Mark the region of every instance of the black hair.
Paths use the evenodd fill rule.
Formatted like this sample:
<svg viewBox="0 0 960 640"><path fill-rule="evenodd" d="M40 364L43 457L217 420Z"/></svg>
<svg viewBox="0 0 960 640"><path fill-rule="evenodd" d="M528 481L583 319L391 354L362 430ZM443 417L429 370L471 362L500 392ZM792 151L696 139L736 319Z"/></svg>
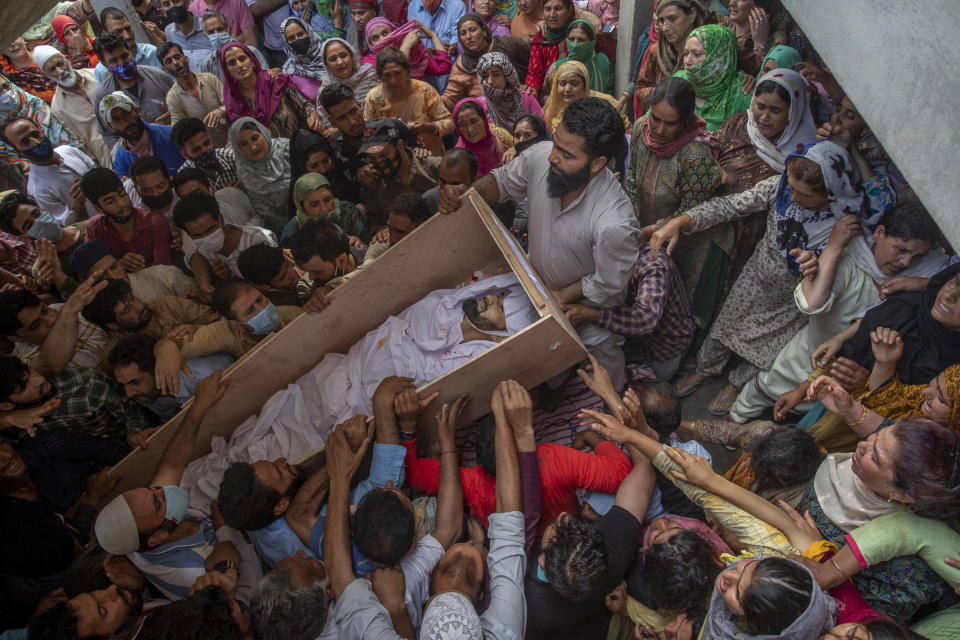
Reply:
<svg viewBox="0 0 960 640"><path fill-rule="evenodd" d="M766 94L773 93L789 107L791 104L791 97L788 91L780 84L771 80L764 80L758 84L754 92L755 96Z"/></svg>
<svg viewBox="0 0 960 640"><path fill-rule="evenodd" d="M354 91L347 85L338 83L334 84L328 84L323 87L319 94L319 101L323 108L329 113L331 108L347 100L357 100Z"/></svg>
<svg viewBox="0 0 960 640"><path fill-rule="evenodd" d="M132 294L132 290L128 282L122 279L108 279L106 287L99 291L91 301L82 310L83 317L89 322L106 328L107 324L116 322L115 310L118 304L124 303Z"/></svg>
<svg viewBox="0 0 960 640"><path fill-rule="evenodd" d="M123 184L120 178L113 170L103 167L96 167L86 172L80 179L80 183L81 189L86 199L91 203L96 204L100 198L106 195L118 192L125 192Z"/></svg>
<svg viewBox="0 0 960 640"><path fill-rule="evenodd" d="M226 469L218 492L217 503L225 522L230 526L236 529L251 531L261 529L273 523L277 518L274 512L275 507L282 497L278 491L261 483L258 479L251 464L242 462L235 462Z"/></svg>
<svg viewBox="0 0 960 640"><path fill-rule="evenodd" d="M651 545L644 556L642 573L646 584L650 585L649 600L655 609L680 609L687 611L702 608L714 587L714 583L721 570L713 546L692 529L678 532L665 541Z"/></svg>
<svg viewBox="0 0 960 640"><path fill-rule="evenodd" d="M415 531L413 513L393 491L388 489L377 489L366 494L358 506L353 520L354 540L358 549L365 557L381 565L392 566L398 564L411 548L415 539Z"/></svg>
<svg viewBox="0 0 960 640"><path fill-rule="evenodd" d="M455 147L446 151L441 159L449 165L457 166L463 163L467 163L471 178L471 182L476 180L478 169L478 159L475 153L467 149L459 147Z"/></svg>
<svg viewBox="0 0 960 640"><path fill-rule="evenodd" d="M385 211L389 214L395 214L407 217L416 226L418 226L430 218L432 214L426 201L420 196L413 193L406 193L395 197L387 206Z"/></svg>
<svg viewBox="0 0 960 640"><path fill-rule="evenodd" d="M410 68L409 60L405 54L397 48L393 47L385 47L376 57L376 72L379 78L382 74L384 68L391 63L401 65L409 74Z"/></svg>
<svg viewBox="0 0 960 640"><path fill-rule="evenodd" d="M29 367L17 357L4 355L0 357L0 402L8 402L11 395L17 394L23 389L25 377L29 374Z"/></svg>
<svg viewBox="0 0 960 640"><path fill-rule="evenodd" d="M247 248L239 256L237 261L238 269L243 277L256 285L269 286L270 282L277 276L286 260L281 249L264 244L258 244Z"/></svg>
<svg viewBox="0 0 960 640"><path fill-rule="evenodd" d="M295 261L299 264L307 262L315 256L319 256L324 262L332 263L341 255L349 253L349 240L347 234L336 224L326 219L318 218L309 221L302 226L298 234L294 237L291 249Z"/></svg>
<svg viewBox="0 0 960 640"><path fill-rule="evenodd" d="M137 156L132 162L129 168L129 175L135 184L138 177L159 171L165 177L170 178L168 169L162 160L155 156L151 155Z"/></svg>
<svg viewBox="0 0 960 640"><path fill-rule="evenodd" d="M476 455L477 461L481 466L485 470L492 476L496 476L496 463L495 440L496 425L494 417L492 413L488 413L479 420L477 424L476 439Z"/></svg>
<svg viewBox="0 0 960 640"><path fill-rule="evenodd" d="M466 109L471 110L478 114L480 118L486 120L487 117L482 107L477 100L470 99L465 101L458 111L458 116Z"/></svg>
<svg viewBox="0 0 960 640"><path fill-rule="evenodd" d="M255 288L251 283L241 279L231 278L216 282L214 291L212 295L212 307L228 320L236 320L236 316L232 309L232 306L240 292L248 287Z"/></svg>
<svg viewBox="0 0 960 640"><path fill-rule="evenodd" d="M877 224L884 226L885 235L907 240L914 239L929 242L932 248L939 245L942 237L940 231L935 223L921 204L913 199L901 199L895 206L882 215Z"/></svg>
<svg viewBox="0 0 960 640"><path fill-rule="evenodd" d="M126 366L130 364L136 364L141 371L153 374L156 363L154 348L157 342L155 338L143 333L134 333L121 337L109 354L107 360L107 364L110 370L114 370L117 366Z"/></svg>
<svg viewBox="0 0 960 640"><path fill-rule="evenodd" d="M186 224L199 218L204 215L210 215L214 220L218 220L220 215L220 209L215 197L205 193L196 192L184 196L178 200L173 209L173 221L175 226L184 231Z"/></svg>
<svg viewBox="0 0 960 640"><path fill-rule="evenodd" d="M676 77L668 77L659 83L651 94L647 101L648 106L652 107L664 100L677 111L681 126L686 127L696 119L696 96L694 87L687 79Z"/></svg>
<svg viewBox="0 0 960 640"><path fill-rule="evenodd" d="M774 431L760 438L750 446L750 457L757 476L757 492L761 494L808 483L814 476L825 456L820 450L815 441L808 433L797 429L777 427Z"/></svg>
<svg viewBox="0 0 960 640"><path fill-rule="evenodd" d="M568 106L562 115L562 123L569 132L584 139L582 147L591 159L603 156L609 161L614 159L625 146L625 131L623 121L614 107L602 99L594 97L586 97L575 102Z"/></svg>
<svg viewBox="0 0 960 640"><path fill-rule="evenodd" d="M320 635L326 625L329 607L329 600L322 585L303 586L295 582L289 569L283 568L274 568L261 581L251 600L249 610L252 634L255 640L312 640Z"/></svg>
<svg viewBox="0 0 960 640"><path fill-rule="evenodd" d="M9 336L15 336L16 332L23 328L18 316L20 312L26 309L39 306L42 304L39 298L31 292L20 289L0 291L0 335Z"/></svg>
<svg viewBox="0 0 960 640"><path fill-rule="evenodd" d="M35 617L30 622L28 626L28 640L80 640L79 629L80 619L68 601L61 601Z"/></svg>
<svg viewBox="0 0 960 640"><path fill-rule="evenodd" d="M170 41L166 41L157 47L157 57L162 63L164 58L167 56L171 49L175 49L179 50L181 54L185 54L181 45L175 42Z"/></svg>
<svg viewBox="0 0 960 640"><path fill-rule="evenodd" d="M306 165L310 156L317 152L325 152L333 162L335 157L332 147L326 137L308 129L298 128L290 137L289 145L290 151L290 177L288 193L288 217L293 218L296 213L296 205L294 201L294 190L298 179L307 173ZM333 190L334 183L331 179L331 189ZM333 170L328 173L335 174ZM333 174L332 178L336 178Z"/></svg>
<svg viewBox="0 0 960 640"><path fill-rule="evenodd" d="M900 419L892 428L897 444L893 464L893 487L915 500L907 507L919 516L944 521L955 521L960 515L960 436L947 427L928 419L916 417Z"/></svg>
<svg viewBox="0 0 960 640"><path fill-rule="evenodd" d="M196 167L186 167L179 170L172 180L172 186L175 190L179 187L189 182L194 181L198 182L207 188L211 187L210 180L204 171Z"/></svg>
<svg viewBox="0 0 960 640"><path fill-rule="evenodd" d="M545 123L542 118L532 114L524 114L516 120L514 127L514 131L516 130L516 126L522 122L529 123L534 128L537 133L537 137L545 139L549 138L549 133Z"/></svg>
<svg viewBox="0 0 960 640"><path fill-rule="evenodd" d="M648 425L656 431L661 442L669 442L669 435L679 427L682 416L680 403L670 384L663 381L644 381L636 384L635 389L641 402L642 409Z"/></svg>
<svg viewBox="0 0 960 640"><path fill-rule="evenodd" d="M171 140L178 146L182 148L189 139L202 132L208 131L202 120L193 117L180 120L171 128Z"/></svg>
<svg viewBox="0 0 960 640"><path fill-rule="evenodd" d="M809 572L799 564L784 558L766 558L758 561L752 575L751 584L741 592L740 603L745 615L738 616L738 625L750 635L776 635L781 633L801 616L809 606L815 585Z"/></svg>
<svg viewBox="0 0 960 640"><path fill-rule="evenodd" d="M20 231L13 228L13 222L20 206L25 204L33 206L38 206L36 200L25 192L21 191L16 191L3 198L0 202L0 231L8 233L12 235L21 235Z"/></svg>
<svg viewBox="0 0 960 640"><path fill-rule="evenodd" d="M17 121L24 120L31 124L36 125L31 119L23 117L14 117L7 120L0 122L0 139L15 150L17 147L6 134L7 127Z"/></svg>
<svg viewBox="0 0 960 640"><path fill-rule="evenodd" d="M239 640L244 636L233 616L233 607L232 600L220 586L208 586L196 592L185 599L176 601L150 611L137 635L138 640L169 640L175 638L179 640Z"/></svg>
<svg viewBox="0 0 960 640"><path fill-rule="evenodd" d="M870 635L871 640L926 640L925 637L911 630L892 621L878 619L861 625Z"/></svg>
<svg viewBox="0 0 960 640"><path fill-rule="evenodd" d="M120 9L111 6L103 9L99 15L99 23L105 27L105 23L107 19L111 19L118 20L125 19L129 20L128 16Z"/></svg>
<svg viewBox="0 0 960 640"><path fill-rule="evenodd" d="M571 514L565 519L556 521L554 541L543 550L545 563L545 572L552 588L566 601L579 602L598 596L611 586L607 575L609 566L609 553L601 531L595 525L578 514Z"/></svg>
<svg viewBox="0 0 960 640"><path fill-rule="evenodd" d="M103 32L93 43L94 50L98 57L103 60L106 53L122 48L129 51L126 40L120 35L115 33Z"/></svg>
<svg viewBox="0 0 960 640"><path fill-rule="evenodd" d="M479 330L483 331L498 330L494 323L486 318L482 317L479 307L479 299L467 299L462 302L461 309L468 320Z"/></svg>

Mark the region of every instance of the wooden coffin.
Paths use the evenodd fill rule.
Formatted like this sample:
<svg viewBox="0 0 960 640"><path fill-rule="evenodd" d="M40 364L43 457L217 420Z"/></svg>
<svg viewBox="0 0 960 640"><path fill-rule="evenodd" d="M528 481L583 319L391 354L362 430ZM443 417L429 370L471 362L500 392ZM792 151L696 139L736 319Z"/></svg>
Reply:
<svg viewBox="0 0 960 640"><path fill-rule="evenodd" d="M435 289L450 288L469 281L477 271L490 276L514 270L539 314L539 320L480 355L419 389L424 394L440 389L440 395L424 413L424 440L433 440L433 416L444 401L452 403L464 390L473 395L462 420L465 424L487 413L493 388L504 379L516 379L529 390L585 358L587 353L579 338L529 264L519 245L475 191L470 189L458 213L434 216L331 295L331 305L320 314L301 316L279 332L267 338L229 368L225 376L231 383L223 398L205 415L192 459L209 453L211 440L216 436L228 437L249 416L258 413L266 400L313 368L327 352L345 353L353 343L382 323L390 315L398 313ZM122 477L116 491L148 485L166 446L190 404L153 435L146 450L136 450L112 468L111 474ZM304 451L293 457L307 456L312 452Z"/></svg>

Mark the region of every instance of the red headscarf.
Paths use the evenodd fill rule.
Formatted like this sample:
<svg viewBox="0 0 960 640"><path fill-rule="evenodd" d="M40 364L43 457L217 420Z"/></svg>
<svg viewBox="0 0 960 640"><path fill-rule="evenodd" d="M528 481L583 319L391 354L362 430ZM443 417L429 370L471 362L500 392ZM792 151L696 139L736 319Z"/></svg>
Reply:
<svg viewBox="0 0 960 640"><path fill-rule="evenodd" d="M648 117L644 119L641 125L641 133L644 144L657 158L668 158L673 156L691 141L700 141L709 147L715 159L718 158L720 147L719 141L713 133L707 130L705 120L696 114L693 120L688 128L678 134L675 139L667 143L660 143L653 139Z"/></svg>
<svg viewBox="0 0 960 640"><path fill-rule="evenodd" d="M66 46L67 44L64 38L64 32L67 27L72 25L80 28L78 24L71 17L64 15L58 15L53 18L51 22L53 29L58 40ZM90 37L85 35L85 37L90 46L88 50L83 52L89 59L91 68L95 68L99 64L99 60L93 48L93 41Z"/></svg>
<svg viewBox="0 0 960 640"><path fill-rule="evenodd" d="M257 58L245 44L234 41L224 45L218 53L223 73L223 87L224 103L230 123L241 117L251 117L267 127L280 104L284 91L290 80L289 76L281 74L278 78L274 79L267 71L263 70ZM254 110L250 109L242 92L235 81L227 70L225 60L225 52L234 47L241 48L251 59L256 77L256 84L254 104Z"/></svg>
<svg viewBox="0 0 960 640"><path fill-rule="evenodd" d="M482 177L488 174L500 164L505 149L491 129L485 103L482 98L464 98L457 103L453 111L453 119L455 128L459 136L456 147L466 149L474 153L478 160L477 178ZM469 142L460 130L458 117L463 107L468 105L479 108L482 113L486 136L476 143Z"/></svg>
<svg viewBox="0 0 960 640"><path fill-rule="evenodd" d="M412 31L416 31L419 27L415 21L409 21L398 27L383 17L375 17L368 22L365 28L365 37L374 57L387 47L395 47L399 49L406 35ZM410 78L423 79L429 60L429 54L425 46L419 40L414 46L409 56L410 72ZM394 29L374 45L370 45L370 35L374 32L387 26Z"/></svg>

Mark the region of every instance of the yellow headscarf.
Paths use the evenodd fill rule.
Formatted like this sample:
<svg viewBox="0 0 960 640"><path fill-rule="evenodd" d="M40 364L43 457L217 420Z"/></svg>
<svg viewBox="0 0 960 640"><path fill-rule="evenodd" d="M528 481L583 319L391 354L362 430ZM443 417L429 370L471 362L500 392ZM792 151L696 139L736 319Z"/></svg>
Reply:
<svg viewBox="0 0 960 640"><path fill-rule="evenodd" d="M584 64L578 61L572 60L559 65L551 80L551 87L548 98L543 110L545 123L549 126L551 133L555 132L561 120L567 106L559 94L558 86L560 77L574 72L581 77L586 88L590 86L589 72ZM616 110L618 102L608 94L592 90L588 90L586 97L594 97L602 99L610 103ZM625 130L629 131L629 122L623 112L618 112L625 125Z"/></svg>

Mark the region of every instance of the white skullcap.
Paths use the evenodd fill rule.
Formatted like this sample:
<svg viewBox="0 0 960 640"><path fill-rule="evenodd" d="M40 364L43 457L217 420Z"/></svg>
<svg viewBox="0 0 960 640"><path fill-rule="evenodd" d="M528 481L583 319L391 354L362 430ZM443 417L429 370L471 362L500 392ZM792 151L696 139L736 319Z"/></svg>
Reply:
<svg viewBox="0 0 960 640"><path fill-rule="evenodd" d="M58 50L52 46L44 45L39 45L33 49L32 53L35 64L42 70L45 63L55 55L64 55Z"/></svg>
<svg viewBox="0 0 960 640"><path fill-rule="evenodd" d="M483 632L479 617L471 601L464 594L457 592L446 592L433 597L424 613L419 636L420 640L483 640Z"/></svg>
<svg viewBox="0 0 960 640"><path fill-rule="evenodd" d="M98 515L95 524L95 533L100 546L106 551L114 555L125 555L137 551L140 546L140 536L134 516L123 494L117 496L104 507Z"/></svg>

